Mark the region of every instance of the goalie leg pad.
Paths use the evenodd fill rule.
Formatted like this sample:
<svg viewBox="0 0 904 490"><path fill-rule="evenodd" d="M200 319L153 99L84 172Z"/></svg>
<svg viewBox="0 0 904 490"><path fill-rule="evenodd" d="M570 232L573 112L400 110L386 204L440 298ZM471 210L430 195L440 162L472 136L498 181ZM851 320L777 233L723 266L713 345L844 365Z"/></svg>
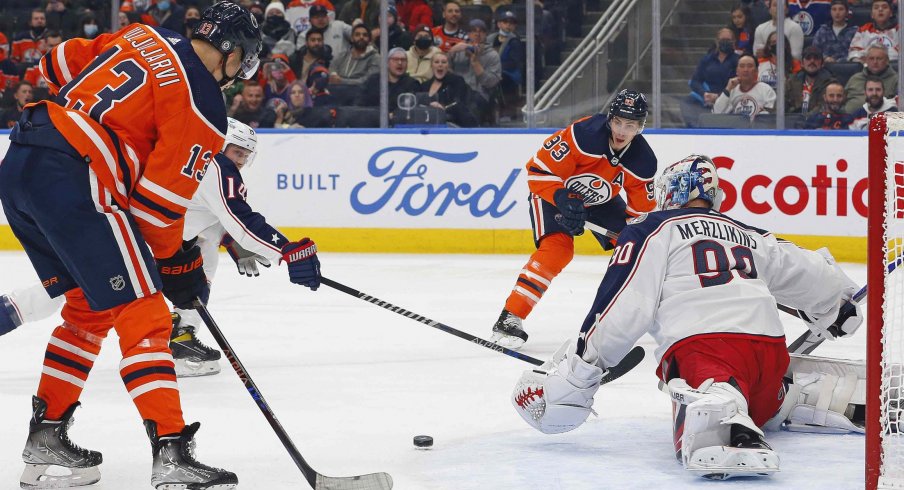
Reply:
<svg viewBox="0 0 904 490"><path fill-rule="evenodd" d="M574 352L574 345L569 341L560 348L550 361L536 369L525 371L516 386L512 396L512 404L520 416L530 425L541 432L549 434L567 432L580 426L592 412L594 397L604 373L598 366L586 362Z"/></svg>
<svg viewBox="0 0 904 490"><path fill-rule="evenodd" d="M858 378L857 374L850 372L841 376L821 372L801 373L795 372L782 406L778 413L766 426L770 429L776 429L783 427L790 431L841 434L853 432L864 433L863 420L852 420L858 405L865 405L865 379Z"/></svg>
<svg viewBox="0 0 904 490"><path fill-rule="evenodd" d="M753 476L779 471L779 458L771 449L731 447L732 426L739 424L762 438L763 434L747 413L748 408L746 399L731 383L714 383L712 379L707 380L696 389L689 386L684 379L676 378L667 383L673 402L686 405L683 432L681 436L681 459L686 469L695 473L699 473L708 478L723 479L735 476Z"/></svg>

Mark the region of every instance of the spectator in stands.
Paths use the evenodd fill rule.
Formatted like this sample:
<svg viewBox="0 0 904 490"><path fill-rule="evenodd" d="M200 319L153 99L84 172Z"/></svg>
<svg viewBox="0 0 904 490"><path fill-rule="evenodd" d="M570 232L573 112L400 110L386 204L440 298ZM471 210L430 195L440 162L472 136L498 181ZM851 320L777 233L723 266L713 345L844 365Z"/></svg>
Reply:
<svg viewBox="0 0 904 490"><path fill-rule="evenodd" d="M408 55L404 49L397 47L389 51L388 60L388 104L390 112L394 112L398 106L398 96L403 93L417 93L421 84L407 73L408 65ZM380 73L373 73L363 84L355 105L365 107L375 107L380 105Z"/></svg>
<svg viewBox="0 0 904 490"><path fill-rule="evenodd" d="M28 81L20 81L13 89L13 97L15 101L15 105L0 114L0 128L4 129L8 129L12 128L21 116L24 106L33 101L33 87Z"/></svg>
<svg viewBox="0 0 904 490"><path fill-rule="evenodd" d="M329 89L329 82L330 76L329 69L321 63L315 63L311 68L306 81L308 87L315 107L336 107L335 99L332 95Z"/></svg>
<svg viewBox="0 0 904 490"><path fill-rule="evenodd" d="M431 65L433 73L432 78L421 84L420 91L427 93L430 106L445 111L447 121L461 127L473 127L478 125L477 118L469 111L469 89L463 78L449 71L449 62L447 53L438 52L432 58Z"/></svg>
<svg viewBox="0 0 904 490"><path fill-rule="evenodd" d="M832 22L821 26L816 32L812 45L820 47L825 57L825 62L830 63L846 61L852 40L858 30L857 26L849 25L847 21L848 11L846 0L832 0L831 7L831 14Z"/></svg>
<svg viewBox="0 0 904 490"><path fill-rule="evenodd" d="M713 46L699 62L689 84L692 93L681 102L681 109L682 117L688 127L696 127L700 114L707 112L711 112L711 108L720 94L726 87L728 80L736 76L736 68L739 57L736 53L733 30L727 27L719 30Z"/></svg>
<svg viewBox="0 0 904 490"><path fill-rule="evenodd" d="M389 30L388 43L388 51L399 46L405 50L410 48L412 44L412 39L411 35L404 26L398 22L397 13L396 8L390 5L387 12L387 22ZM378 27L371 30L371 36L375 47L379 50L380 44L380 29Z"/></svg>
<svg viewBox="0 0 904 490"><path fill-rule="evenodd" d="M290 98L285 111L281 113L282 120L277 119L278 123L277 127L290 128L317 128L332 127L334 118L332 109L320 107L314 107L312 97L306 86L300 81L295 81L290 86Z"/></svg>
<svg viewBox="0 0 904 490"><path fill-rule="evenodd" d="M818 110L806 118L805 127L809 129L827 129L831 130L844 129L848 128L853 119L851 115L841 111L843 102L845 98L844 91L844 87L839 83L835 82L831 82L826 88L823 98L823 102Z"/></svg>
<svg viewBox="0 0 904 490"><path fill-rule="evenodd" d="M818 46L812 45L804 49L803 53L802 70L790 77L786 89L786 112L808 114L816 110L823 99L823 94L828 83L835 81L833 76L823 65L824 61L822 53Z"/></svg>
<svg viewBox="0 0 904 490"><path fill-rule="evenodd" d="M524 82L524 69L526 61L525 45L516 32L517 22L517 17L512 10L499 10L497 14L497 23L498 32L489 35L488 41L499 54L502 67L502 78L500 85L502 92L509 101L504 105L511 106L510 100L520 98L520 89Z"/></svg>
<svg viewBox="0 0 904 490"><path fill-rule="evenodd" d="M194 6L190 6L185 9L185 15L183 19L183 23L185 26L185 36L190 39L193 31L200 21L201 16L201 12L198 7Z"/></svg>
<svg viewBox="0 0 904 490"><path fill-rule="evenodd" d="M406 29L410 30L422 24L432 28L433 24L433 13L430 4L425 0L397 0L396 5L398 12L398 20Z"/></svg>
<svg viewBox="0 0 904 490"><path fill-rule="evenodd" d="M262 68L262 72L264 80L264 99L268 101L272 98L282 98L285 102L289 102L289 84L295 80L295 78L289 65L289 61L287 56L283 54L275 54L271 60L265 63Z"/></svg>
<svg viewBox="0 0 904 490"><path fill-rule="evenodd" d="M381 2L376 0L349 0L344 4L337 18L350 25L354 25L359 18L368 28L379 27L379 15Z"/></svg>
<svg viewBox="0 0 904 490"><path fill-rule="evenodd" d="M451 48L456 45L467 41L467 34L460 24L462 16L460 4L455 0L446 0L444 4L443 14L443 23L433 28L432 32L439 48L444 52L450 52Z"/></svg>
<svg viewBox="0 0 904 490"><path fill-rule="evenodd" d="M845 91L847 95L847 100L844 104L844 113L853 113L866 101L865 90L865 83L868 76L875 76L883 81L885 94L890 97L897 96L898 73L889 66L889 50L883 45L877 44L868 47L866 57L866 65L861 72L854 74L848 81L845 87Z"/></svg>
<svg viewBox="0 0 904 490"><path fill-rule="evenodd" d="M82 17L80 28L77 37L88 39L93 39L101 34L99 25L95 15L91 12L86 12Z"/></svg>
<svg viewBox="0 0 904 490"><path fill-rule="evenodd" d="M38 63L46 50L45 35L46 37L46 16L44 11L40 9L36 9L31 12L28 30L17 33L13 38L11 53L11 60L15 63L23 63L29 65L33 65Z"/></svg>
<svg viewBox="0 0 904 490"><path fill-rule="evenodd" d="M866 101L863 106L851 114L852 120L849 128L853 130L859 130L866 129L870 118L875 114L889 111L898 112L894 98L884 98L884 82L879 78L870 76L866 80L865 91L866 89Z"/></svg>
<svg viewBox="0 0 904 490"><path fill-rule="evenodd" d="M414 42L407 54L408 58L408 74L420 83L425 81L432 76L432 69L431 65L433 56L442 51L435 46L431 28L426 25L419 25L414 32Z"/></svg>
<svg viewBox="0 0 904 490"><path fill-rule="evenodd" d="M246 7L258 23L259 27L264 24L264 8L259 0L248 1Z"/></svg>
<svg viewBox="0 0 904 490"><path fill-rule="evenodd" d="M271 54L283 54L287 56L292 56L296 49L296 33L289 23L285 18L285 8L282 3L277 1L267 5L264 14L264 22L261 28L263 44L263 49L260 56L267 56Z"/></svg>
<svg viewBox="0 0 904 490"><path fill-rule="evenodd" d="M758 61L758 79L775 89L778 78L777 53L777 33L773 32L768 38L766 44L763 49L763 56ZM792 57L790 51L790 45L787 37L785 40L785 73L786 79L794 74L798 73L801 68L800 62Z"/></svg>
<svg viewBox="0 0 904 490"><path fill-rule="evenodd" d="M733 32L735 41L735 52L738 56L745 54L753 54L753 43L755 28L749 7L739 4L731 10L731 21L728 27Z"/></svg>
<svg viewBox="0 0 904 490"><path fill-rule="evenodd" d="M371 44L370 31L367 26L360 24L352 28L352 47L344 53L342 57L337 57L330 63L330 85L360 85L366 77L380 70L380 56L378 52Z"/></svg>
<svg viewBox="0 0 904 490"><path fill-rule="evenodd" d="M34 94L33 101L46 100L49 96L49 87L46 80L40 73L40 65L35 65L27 68L24 73L23 79L31 84ZM63 38L60 32L55 30L48 30L46 36L46 47L48 52L63 42Z"/></svg>
<svg viewBox="0 0 904 490"><path fill-rule="evenodd" d="M451 68L453 72L463 77L472 92L470 111L476 115L481 122L488 121L492 113L494 99L492 95L499 84L502 76L499 54L486 41L488 36L486 24L480 19L474 19L470 21L468 34L469 40L464 49L459 49L450 56Z"/></svg>
<svg viewBox="0 0 904 490"><path fill-rule="evenodd" d="M149 25L162 27L177 32L183 32L185 29L184 23L185 13L185 8L181 6L174 0L157 0L141 17L142 23Z"/></svg>
<svg viewBox="0 0 904 490"><path fill-rule="evenodd" d="M265 106L264 101L264 90L255 80L246 80L241 94L234 97L229 111L229 116L254 128L273 128L277 116L273 110Z"/></svg>
<svg viewBox="0 0 904 490"><path fill-rule="evenodd" d="M848 57L850 61L862 61L869 46L880 44L886 47L891 61L897 61L899 52L898 31L898 25L892 15L891 4L890 0L873 0L871 12L872 21L862 25L851 41Z"/></svg>
<svg viewBox="0 0 904 490"><path fill-rule="evenodd" d="M67 4L69 0L48 0L45 9L46 25L48 29L54 30L62 33L66 39L73 37L77 32L79 25L79 16L74 10L69 8Z"/></svg>
<svg viewBox="0 0 904 490"><path fill-rule="evenodd" d="M713 106L713 113L720 114L742 114L753 119L756 115L773 111L776 99L776 94L770 86L757 80L757 61L752 56L746 55L739 58L737 69L737 76L729 80L726 87L716 100Z"/></svg>
<svg viewBox="0 0 904 490"><path fill-rule="evenodd" d="M322 31L325 45L329 46L332 54L334 58L340 56L351 47L351 40L352 26L340 20L331 20L328 9L322 5L316 4L311 6L309 11L311 27ZM299 49L303 46L305 41L303 37L299 37L298 44Z"/></svg>
<svg viewBox="0 0 904 490"><path fill-rule="evenodd" d="M761 24L757 27L755 32L753 50L757 57L763 57L762 51L770 34L776 31L777 19L777 4L774 0L769 7L771 20ZM800 59L803 47L804 37L803 32L800 26L786 15L784 25L784 33L785 37L790 43L792 55L795 59Z"/></svg>
<svg viewBox="0 0 904 490"><path fill-rule="evenodd" d="M297 60L299 65L296 69L297 71L297 79L304 80L308 78L312 66L317 64L329 67L332 57L331 49L324 45L322 30L312 28L307 31L305 35L305 45L298 52Z"/></svg>
<svg viewBox="0 0 904 490"><path fill-rule="evenodd" d="M769 8L770 4L763 0L741 0L741 4L749 9L751 13L752 21L755 27L770 19Z"/></svg>
<svg viewBox="0 0 904 490"><path fill-rule="evenodd" d="M286 19L294 29L299 40L303 39L306 33L313 25L311 10L316 6L322 7L326 11L331 20L336 17L336 9L333 3L328 0L290 0L287 5L286 12ZM375 3L379 6L379 1L370 0L370 3Z"/></svg>
<svg viewBox="0 0 904 490"><path fill-rule="evenodd" d="M804 36L812 36L822 26L831 23L830 9L831 4L824 0L817 1L807 0L788 0L787 5L786 15L799 24L803 32Z"/></svg>

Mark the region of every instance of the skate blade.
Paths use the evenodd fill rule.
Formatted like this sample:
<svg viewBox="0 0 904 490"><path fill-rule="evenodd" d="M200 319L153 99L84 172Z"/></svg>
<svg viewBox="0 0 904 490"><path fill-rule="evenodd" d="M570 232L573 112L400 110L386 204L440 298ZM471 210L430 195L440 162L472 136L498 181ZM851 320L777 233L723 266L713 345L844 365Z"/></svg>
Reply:
<svg viewBox="0 0 904 490"><path fill-rule="evenodd" d="M766 476L779 471L779 458L773 451L724 447L702 448L694 453L686 468L689 471L711 480L723 480L735 477L749 477Z"/></svg>
<svg viewBox="0 0 904 490"><path fill-rule="evenodd" d="M203 361L197 362L186 359L174 359L176 377L196 377L214 375L220 372L219 362L215 360L211 361Z"/></svg>
<svg viewBox="0 0 904 490"><path fill-rule="evenodd" d="M217 484L208 486L204 486L204 484L198 483L173 483L171 484L166 483L155 486L156 490L232 490L236 488L237 484Z"/></svg>
<svg viewBox="0 0 904 490"><path fill-rule="evenodd" d="M518 350L524 345L525 341L519 337L507 335L499 332L495 332L491 338L490 341L500 346L513 350Z"/></svg>
<svg viewBox="0 0 904 490"><path fill-rule="evenodd" d="M27 464L20 479L20 487L28 489L48 489L67 488L94 484L100 480L100 473L98 467L78 468L68 468L56 465L38 464Z"/></svg>

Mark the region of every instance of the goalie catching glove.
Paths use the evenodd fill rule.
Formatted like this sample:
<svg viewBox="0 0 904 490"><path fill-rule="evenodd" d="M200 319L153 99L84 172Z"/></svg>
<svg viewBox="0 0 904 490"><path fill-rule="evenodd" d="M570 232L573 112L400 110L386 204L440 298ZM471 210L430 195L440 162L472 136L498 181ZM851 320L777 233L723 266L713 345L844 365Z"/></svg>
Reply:
<svg viewBox="0 0 904 490"><path fill-rule="evenodd" d="M193 301L197 298L206 299L209 294L209 285L203 270L203 261L199 247L195 244L196 239L183 242L182 247L171 257L157 260L157 266L162 282L162 291L164 295L177 309L191 309Z"/></svg>
<svg viewBox="0 0 904 490"><path fill-rule="evenodd" d="M549 434L567 432L580 426L593 410L594 395L599 388L604 372L598 366L585 362L575 351L575 346L568 340L553 356L552 359L535 369L524 371L512 394L512 403L519 415L530 425L541 432Z"/></svg>
<svg viewBox="0 0 904 490"><path fill-rule="evenodd" d="M809 329L818 336L832 340L838 337L851 337L863 322L863 316L858 303L851 299L857 290L857 285L851 281L838 265L826 248L815 251L823 256L828 264L832 265L843 279L843 288L840 296L840 300L834 307L824 314L817 314L800 312L800 317L806 322Z"/></svg>
<svg viewBox="0 0 904 490"><path fill-rule="evenodd" d="M258 264L264 267L270 267L270 262L267 258L249 251L241 247L229 234L224 236L221 244L227 251L235 263L237 267L239 274L250 277L259 277Z"/></svg>
<svg viewBox="0 0 904 490"><path fill-rule="evenodd" d="M586 217L586 211L583 200L580 195L565 188L555 190L554 197L554 202L561 215L556 217L556 221L571 235L576 236L583 234Z"/></svg>
<svg viewBox="0 0 904 490"><path fill-rule="evenodd" d="M314 242L306 237L296 242L291 242L284 245L281 250L282 254L282 260L288 264L290 282L308 287L312 290L317 290L321 283L320 263L317 257L317 248Z"/></svg>

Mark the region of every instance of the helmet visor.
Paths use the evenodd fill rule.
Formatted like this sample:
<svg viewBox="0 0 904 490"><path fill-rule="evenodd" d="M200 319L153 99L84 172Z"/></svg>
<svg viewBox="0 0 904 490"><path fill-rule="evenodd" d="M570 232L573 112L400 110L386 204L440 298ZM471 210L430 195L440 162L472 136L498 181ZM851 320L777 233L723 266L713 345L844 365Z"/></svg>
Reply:
<svg viewBox="0 0 904 490"><path fill-rule="evenodd" d="M260 62L257 52L252 52L243 48L243 56L244 56L238 75L238 77L242 79L249 79L257 72Z"/></svg>

